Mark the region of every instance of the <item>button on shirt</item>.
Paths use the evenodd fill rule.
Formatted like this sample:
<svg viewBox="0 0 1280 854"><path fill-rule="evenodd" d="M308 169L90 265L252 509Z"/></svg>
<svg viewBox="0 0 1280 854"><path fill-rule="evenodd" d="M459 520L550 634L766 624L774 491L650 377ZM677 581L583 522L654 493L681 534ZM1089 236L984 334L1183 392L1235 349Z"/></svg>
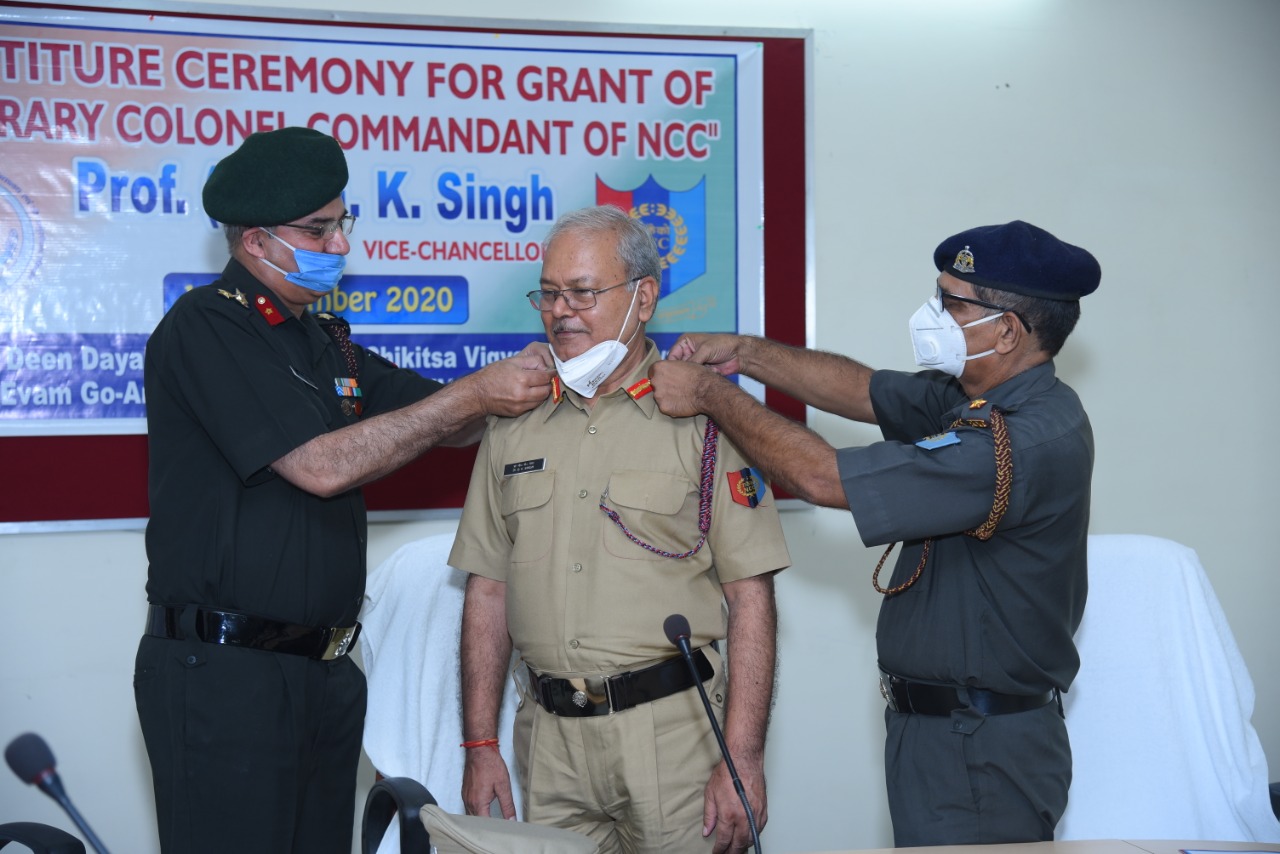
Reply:
<svg viewBox="0 0 1280 854"><path fill-rule="evenodd" d="M537 671L560 673L604 673L625 670L671 656L674 652L661 627L667 615L680 612L689 618L694 648L724 637L727 628L721 584L785 568L790 563L771 489L754 509L732 500L727 474L745 469L747 462L725 437L719 439L710 531L705 545L692 557L672 560L633 543L600 509L601 495L635 537L671 554L687 551L698 542L699 486L706 418L670 418L660 413L651 393L634 399L623 389L646 377L649 367L659 356L650 341L646 360L621 388L599 398L589 410L570 389L520 417L491 419L478 455L450 563L469 572L505 582L508 628L515 646Z"/></svg>
<svg viewBox="0 0 1280 854"><path fill-rule="evenodd" d="M879 370L871 379L871 399L886 442L838 451L837 461L851 511L866 546L903 542L889 587L907 582L917 567L925 538L934 537L929 560L917 582L903 593L883 599L877 629L878 652L882 668L907 678L1021 694L1068 688L1080 664L1072 638L1082 616L1087 590L1086 543L1094 449L1090 424L1076 393L1056 378L1052 361L1026 371L984 394L975 407L955 380L934 370L911 374ZM957 418L988 419L992 405L1004 412L1012 450L1013 479L1009 507L994 536L985 542L962 533L985 522L993 505L996 472L993 438L989 427L951 426ZM917 441L950 431L956 440L921 447Z"/></svg>

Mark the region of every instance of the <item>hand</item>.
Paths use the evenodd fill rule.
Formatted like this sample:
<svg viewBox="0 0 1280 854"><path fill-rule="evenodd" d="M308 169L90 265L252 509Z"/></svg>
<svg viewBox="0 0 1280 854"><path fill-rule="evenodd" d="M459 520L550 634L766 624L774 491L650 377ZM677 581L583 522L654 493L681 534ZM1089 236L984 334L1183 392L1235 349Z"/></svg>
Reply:
<svg viewBox="0 0 1280 854"><path fill-rule="evenodd" d="M547 344L532 343L515 356L488 365L472 376L480 385L479 390L484 413L502 416L517 416L533 408L547 398L551 390L551 379L554 374Z"/></svg>
<svg viewBox="0 0 1280 854"><path fill-rule="evenodd" d="M669 351L667 358L671 360L688 361L712 367L718 373L725 376L741 372L742 365L740 352L743 342L742 336L727 334L689 333L681 336Z"/></svg>
<svg viewBox="0 0 1280 854"><path fill-rule="evenodd" d="M463 803L468 815L489 816L492 802L497 799L503 818L515 819L515 811L508 769L498 749L485 746L467 749L462 788Z"/></svg>
<svg viewBox="0 0 1280 854"><path fill-rule="evenodd" d="M714 770L704 792L704 838L714 832L716 837L712 854L746 851L753 843L749 822L726 765L723 760ZM735 754L735 766L756 820L756 831L763 831L767 820L767 800L762 758Z"/></svg>
<svg viewBox="0 0 1280 854"><path fill-rule="evenodd" d="M549 345L544 341L535 341L527 345L522 351L512 358L518 360L526 370L554 370L555 366L550 351Z"/></svg>
<svg viewBox="0 0 1280 854"><path fill-rule="evenodd" d="M707 385L712 382L721 381L715 372L698 363L665 360L656 362L650 367L649 374L655 399L661 412L672 417L688 417L703 411L701 400Z"/></svg>

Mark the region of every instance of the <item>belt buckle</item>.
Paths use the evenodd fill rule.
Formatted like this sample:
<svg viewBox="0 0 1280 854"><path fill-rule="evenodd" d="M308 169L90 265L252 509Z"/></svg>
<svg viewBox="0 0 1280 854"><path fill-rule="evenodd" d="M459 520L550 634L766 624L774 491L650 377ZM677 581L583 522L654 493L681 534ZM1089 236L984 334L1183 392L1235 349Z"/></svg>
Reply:
<svg viewBox="0 0 1280 854"><path fill-rule="evenodd" d="M574 689L571 699L575 706L585 710L588 705L595 706L605 705L608 709L607 714L613 714L615 710L613 702L610 677L580 677L567 680Z"/></svg>
<svg viewBox="0 0 1280 854"><path fill-rule="evenodd" d="M896 712L901 711L898 706L893 688L892 681L893 677L886 673L881 673L879 679L879 689L882 696L891 711Z"/></svg>
<svg viewBox="0 0 1280 854"><path fill-rule="evenodd" d="M332 660L347 655L353 646L359 632L359 623L355 626L346 628L333 628L328 630L330 638L319 658L325 661Z"/></svg>

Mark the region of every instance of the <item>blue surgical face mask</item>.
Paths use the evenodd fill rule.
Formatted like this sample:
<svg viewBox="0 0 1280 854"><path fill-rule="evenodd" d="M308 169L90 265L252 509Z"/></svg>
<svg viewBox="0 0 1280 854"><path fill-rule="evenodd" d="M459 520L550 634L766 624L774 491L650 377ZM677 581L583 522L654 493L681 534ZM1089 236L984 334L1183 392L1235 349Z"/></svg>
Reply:
<svg viewBox="0 0 1280 854"><path fill-rule="evenodd" d="M294 272L287 272L264 258L260 259L265 264L283 275L287 281L319 294L327 294L335 288L342 277L345 265L345 255L318 252L296 248L264 227L262 231L292 250L298 270Z"/></svg>

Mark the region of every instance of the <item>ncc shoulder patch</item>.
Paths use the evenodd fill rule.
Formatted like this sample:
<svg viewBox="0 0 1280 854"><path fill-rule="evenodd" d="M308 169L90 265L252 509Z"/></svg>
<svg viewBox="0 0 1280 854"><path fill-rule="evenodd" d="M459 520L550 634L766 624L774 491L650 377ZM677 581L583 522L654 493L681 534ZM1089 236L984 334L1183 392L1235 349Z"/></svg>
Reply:
<svg viewBox="0 0 1280 854"><path fill-rule="evenodd" d="M954 431L947 432L926 437L916 442L915 445L926 450L932 450L946 446L960 443L960 439Z"/></svg>
<svg viewBox="0 0 1280 854"><path fill-rule="evenodd" d="M749 467L736 471L727 473L732 498L734 502L752 508L756 507L765 496L767 492L767 487L764 480L759 471L753 468Z"/></svg>

